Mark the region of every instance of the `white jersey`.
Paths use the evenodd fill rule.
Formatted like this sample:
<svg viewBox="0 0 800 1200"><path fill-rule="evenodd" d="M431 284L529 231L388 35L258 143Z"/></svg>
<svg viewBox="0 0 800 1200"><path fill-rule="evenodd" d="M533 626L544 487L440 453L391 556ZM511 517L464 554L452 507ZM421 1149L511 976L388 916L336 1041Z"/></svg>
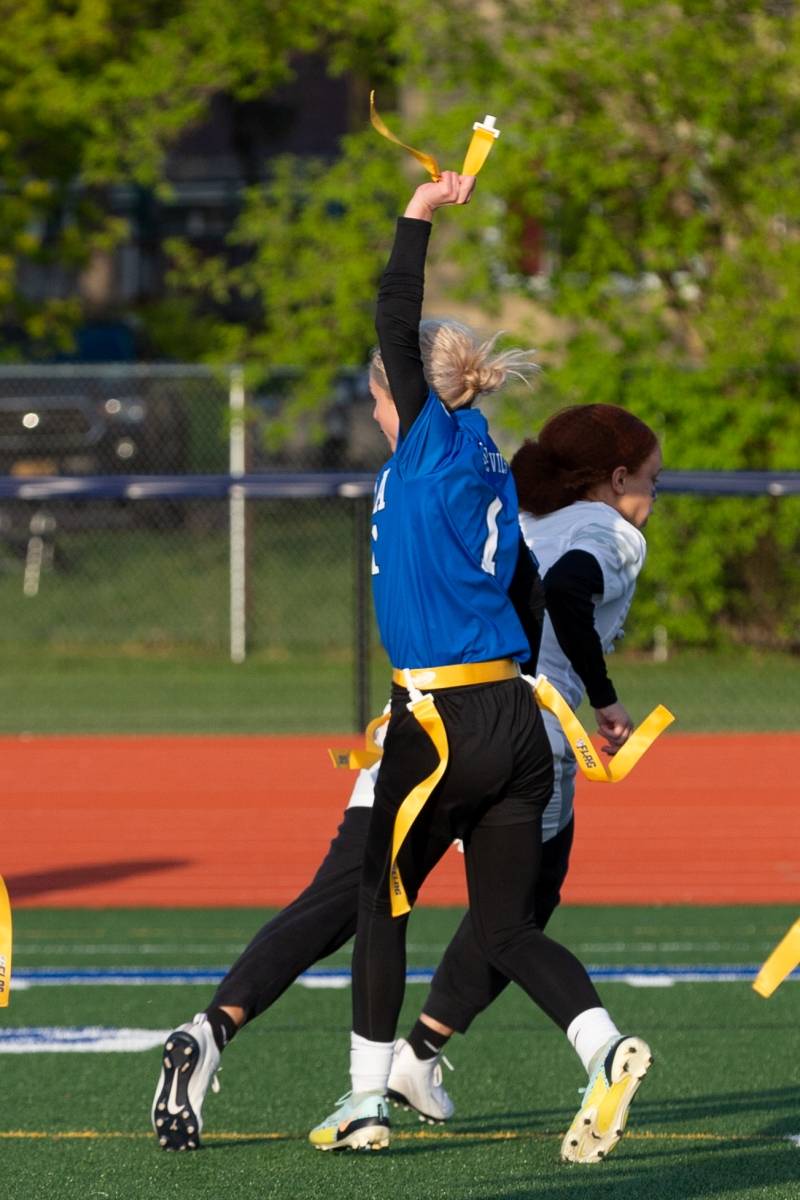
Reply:
<svg viewBox="0 0 800 1200"><path fill-rule="evenodd" d="M601 567L604 584L603 595L595 597L594 622L604 654L612 653L615 641L623 635L623 627L634 593L636 581L646 558L646 542L641 532L610 506L601 501L579 501L538 518L526 513L520 515L520 524L524 538L540 563L540 573L543 577L550 567L570 550L582 550L591 554ZM545 617L537 670L547 676L573 709L578 707L584 695L584 685L570 665L557 640L549 617Z"/></svg>

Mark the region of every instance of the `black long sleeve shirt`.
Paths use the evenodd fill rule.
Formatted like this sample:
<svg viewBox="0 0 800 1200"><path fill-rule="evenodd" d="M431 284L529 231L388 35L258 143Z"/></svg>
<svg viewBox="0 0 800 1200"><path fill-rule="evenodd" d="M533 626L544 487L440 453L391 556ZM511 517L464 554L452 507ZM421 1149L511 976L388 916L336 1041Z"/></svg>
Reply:
<svg viewBox="0 0 800 1200"><path fill-rule="evenodd" d="M546 573L543 581L546 599L547 611L560 646L576 673L584 684L590 702L594 708L602 708L616 702L617 696L612 683L608 676L601 642L594 624L594 596L602 595L604 588L602 571L597 559L589 551L575 549L566 552Z"/></svg>

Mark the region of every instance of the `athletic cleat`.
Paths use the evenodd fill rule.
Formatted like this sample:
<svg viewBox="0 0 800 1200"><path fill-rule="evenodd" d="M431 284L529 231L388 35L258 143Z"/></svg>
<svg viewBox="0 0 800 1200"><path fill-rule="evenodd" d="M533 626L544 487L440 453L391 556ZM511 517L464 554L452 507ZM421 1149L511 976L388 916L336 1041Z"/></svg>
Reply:
<svg viewBox="0 0 800 1200"><path fill-rule="evenodd" d="M388 1098L398 1106L418 1113L420 1121L432 1124L443 1123L454 1114L454 1104L442 1084L442 1072L439 1054L427 1060L418 1059L409 1043L404 1038L398 1038L395 1043L393 1059L387 1089Z"/></svg>
<svg viewBox="0 0 800 1200"><path fill-rule="evenodd" d="M653 1061L650 1047L643 1039L627 1036L610 1042L606 1053L590 1077L585 1089L582 1105L563 1140L561 1148L561 1161L590 1163L602 1161L615 1146L623 1134L631 1101Z"/></svg>
<svg viewBox="0 0 800 1200"><path fill-rule="evenodd" d="M390 1139L389 1108L385 1097L377 1093L362 1093L359 1097L349 1094L336 1102L340 1106L309 1133L309 1141L318 1150L363 1149L379 1150L389 1145Z"/></svg>
<svg viewBox="0 0 800 1200"><path fill-rule="evenodd" d="M201 1013L195 1016L192 1021L179 1027L169 1035L164 1046L161 1072L151 1111L152 1126L160 1146L167 1151L195 1150L201 1148L202 1106L209 1086L217 1093L220 1087L216 1074L221 1056L205 1014Z"/></svg>

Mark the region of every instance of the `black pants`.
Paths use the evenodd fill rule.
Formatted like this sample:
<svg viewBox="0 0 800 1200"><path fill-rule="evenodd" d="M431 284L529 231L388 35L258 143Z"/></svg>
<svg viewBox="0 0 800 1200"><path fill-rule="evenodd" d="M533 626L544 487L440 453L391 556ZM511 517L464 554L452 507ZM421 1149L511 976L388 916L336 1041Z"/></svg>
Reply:
<svg viewBox="0 0 800 1200"><path fill-rule="evenodd" d="M312 882L296 899L260 929L220 983L211 1004L243 1007L248 1021L269 1008L304 971L345 944L355 932L362 867L371 812L367 807L347 808L336 835ZM491 1004L509 982L488 963L477 943L467 913L448 948L435 976L423 1010L455 1030L464 1032L475 1017ZM535 892L536 921L543 929L560 901L560 890L567 873L573 832L573 822L544 845Z"/></svg>
<svg viewBox="0 0 800 1200"><path fill-rule="evenodd" d="M397 859L407 895L412 904L423 881L457 835L464 838L471 929L480 952L497 973L518 983L536 1004L564 1030L580 1012L602 1004L583 966L566 948L548 938L536 923L535 896L541 869L541 817L553 788L552 752L529 685L520 678L498 683L437 691L436 706L446 730L450 752L447 769L413 825ZM438 760L432 741L406 708L406 692L395 688L366 849L353 966L353 1030L363 1038L384 1043L393 1040L405 987L405 937L407 917L392 917L389 890L392 830L396 813L413 787L428 776Z"/></svg>
<svg viewBox="0 0 800 1200"><path fill-rule="evenodd" d="M348 809L323 861L309 886L292 902L259 930L219 984L211 1005L242 1007L249 1021L271 1006L302 973L317 962L342 947L356 932L359 889L371 809L358 807Z"/></svg>

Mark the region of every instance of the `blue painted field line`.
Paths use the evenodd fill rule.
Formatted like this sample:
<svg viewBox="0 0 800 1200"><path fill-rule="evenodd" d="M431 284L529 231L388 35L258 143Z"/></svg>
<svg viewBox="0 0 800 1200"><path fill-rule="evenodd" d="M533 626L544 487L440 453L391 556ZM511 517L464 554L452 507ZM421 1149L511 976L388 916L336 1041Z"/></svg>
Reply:
<svg viewBox="0 0 800 1200"><path fill-rule="evenodd" d="M88 968L66 969L20 968L14 973L14 981L23 987L57 985L140 985L217 984L226 972L218 968L127 968ZM684 982L752 982L760 968L755 965L693 965L677 966L631 965L627 966L591 966L587 969L593 980L604 982L623 982L643 986ZM338 968L316 968L300 976L298 982L307 986L347 986L350 981L350 970ZM411 984L429 984L433 976L433 967L408 970L407 982ZM800 981L800 969L788 977L793 981Z"/></svg>

